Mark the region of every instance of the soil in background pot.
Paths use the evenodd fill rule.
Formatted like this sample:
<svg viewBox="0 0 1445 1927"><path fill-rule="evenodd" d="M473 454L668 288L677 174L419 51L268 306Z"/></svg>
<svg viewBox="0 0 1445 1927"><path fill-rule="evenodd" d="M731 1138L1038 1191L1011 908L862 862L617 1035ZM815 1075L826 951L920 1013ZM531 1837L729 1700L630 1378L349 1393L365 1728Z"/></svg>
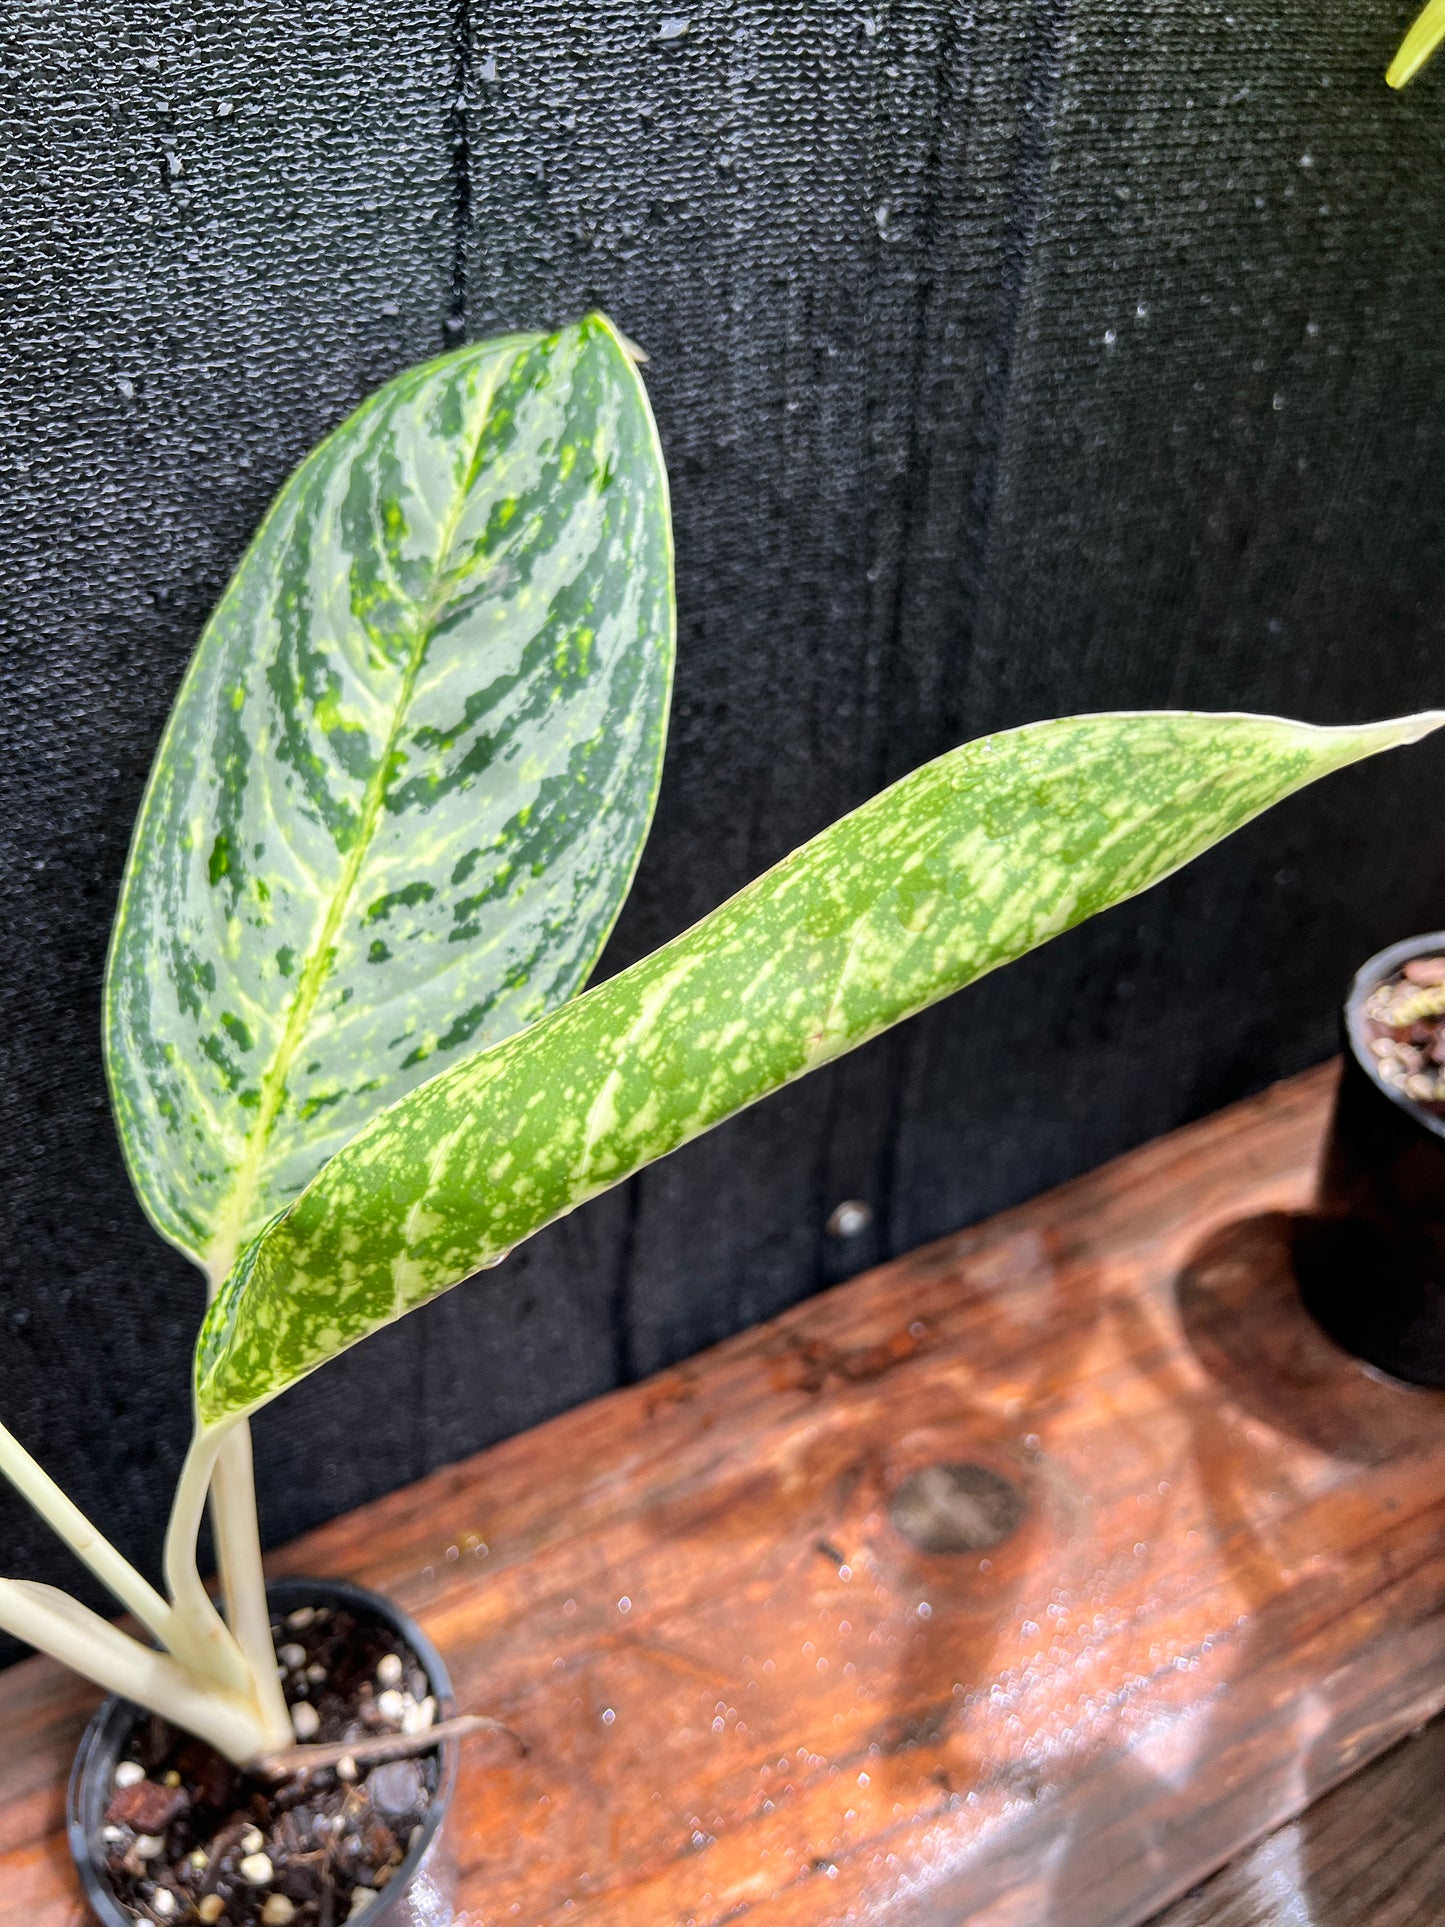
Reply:
<svg viewBox="0 0 1445 1927"><path fill-rule="evenodd" d="M1434 1116L1445 1117L1445 955L1428 955L1411 959L1372 989L1361 1011L1361 1032L1381 1080Z"/></svg>
<svg viewBox="0 0 1445 1927"><path fill-rule="evenodd" d="M118 1764L101 1838L106 1869L117 1899L141 1921L168 1927L338 1927L364 1917L394 1877L439 1792L442 1759L437 1751L372 1765L348 1761L278 1784L248 1777L203 1743L148 1715L137 1722ZM321 1744L420 1730L436 1718L425 1671L398 1632L339 1607L301 1607L273 1620L272 1630L299 1738Z"/></svg>

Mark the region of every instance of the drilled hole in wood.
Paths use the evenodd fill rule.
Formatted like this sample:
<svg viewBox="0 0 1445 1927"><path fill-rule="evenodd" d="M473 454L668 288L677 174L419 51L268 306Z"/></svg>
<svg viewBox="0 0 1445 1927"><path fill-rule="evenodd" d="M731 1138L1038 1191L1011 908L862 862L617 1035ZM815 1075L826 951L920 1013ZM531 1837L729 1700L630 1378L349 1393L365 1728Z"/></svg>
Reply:
<svg viewBox="0 0 1445 1927"><path fill-rule="evenodd" d="M907 1476L895 1493L889 1511L894 1527L917 1548L928 1553L957 1553L980 1550L996 1545L1014 1531L1027 1509L1021 1495L1009 1481L983 1466L974 1463L934 1464Z"/></svg>

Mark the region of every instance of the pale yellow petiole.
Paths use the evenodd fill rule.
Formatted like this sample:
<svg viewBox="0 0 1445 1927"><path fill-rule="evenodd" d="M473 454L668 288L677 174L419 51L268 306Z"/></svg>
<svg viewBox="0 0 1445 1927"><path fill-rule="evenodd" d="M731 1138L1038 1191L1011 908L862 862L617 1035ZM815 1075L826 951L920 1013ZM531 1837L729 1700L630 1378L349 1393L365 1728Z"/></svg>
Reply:
<svg viewBox="0 0 1445 1927"><path fill-rule="evenodd" d="M0 1424L0 1473L129 1612L163 1645L171 1645L172 1613L170 1605L92 1524L11 1433Z"/></svg>
<svg viewBox="0 0 1445 1927"><path fill-rule="evenodd" d="M251 1693L250 1670L196 1578L195 1589L206 1602L202 1612L190 1596L185 1606L165 1600L101 1533L7 1429L0 1424L0 1471L62 1540L154 1638L193 1673L214 1678L231 1691ZM52 1588L54 1598L66 1597Z"/></svg>
<svg viewBox="0 0 1445 1927"><path fill-rule="evenodd" d="M226 1432L197 1434L183 1468L167 1540L166 1565L172 1599L166 1600L95 1527L6 1428L0 1425L0 1472L167 1652L152 1651L58 1589L28 1581L0 1579L0 1628L37 1647L109 1690L120 1693L210 1741L237 1762L286 1746L294 1737L277 1673L261 1572L246 1428L242 1424ZM218 1456L217 1490L228 1490L230 1505L217 1507L217 1537L234 1591L231 1608L237 1635L227 1628L201 1583L195 1559L196 1533Z"/></svg>
<svg viewBox="0 0 1445 1927"><path fill-rule="evenodd" d="M249 1426L243 1420L226 1438L217 1457L211 1481L211 1514L225 1610L230 1629L249 1669L268 1732L289 1736L290 1722L277 1672L261 1555Z"/></svg>
<svg viewBox="0 0 1445 1927"><path fill-rule="evenodd" d="M220 1680L226 1687L245 1692L250 1671L238 1646L201 1581L196 1560L197 1536L221 1439L220 1435L194 1435L175 1490L165 1544L163 1569L174 1616L189 1629L187 1664Z"/></svg>
<svg viewBox="0 0 1445 1927"><path fill-rule="evenodd" d="M211 1482L224 1446L237 1429L234 1425L208 1430L197 1426L178 1481L167 1531L164 1556L166 1581L176 1616L185 1620L204 1653L202 1666L225 1684L244 1694L264 1734L267 1751L288 1743L294 1737L278 1679L262 1584L258 1601L232 1602L232 1609L247 1625L259 1648L254 1659L244 1652L211 1601L200 1578L196 1558L197 1537ZM261 1614L259 1633L243 1615Z"/></svg>
<svg viewBox="0 0 1445 1927"><path fill-rule="evenodd" d="M0 1629L35 1646L102 1687L144 1706L209 1742L238 1763L274 1748L274 1739L256 1707L244 1695L221 1689L213 1679L200 1678L172 1657L144 1646L58 1589L28 1581L0 1580Z"/></svg>
<svg viewBox="0 0 1445 1927"><path fill-rule="evenodd" d="M221 1587L227 1622L251 1675L269 1732L290 1737L289 1717L277 1675L263 1570L249 1424L243 1419L225 1431L210 1472L210 1508ZM216 1249L206 1267L207 1299L210 1304L222 1284L232 1255L229 1249ZM194 1548L199 1515L191 1529L190 1572L195 1573ZM178 1538L174 1546L177 1561L183 1557ZM193 1453L201 1443L198 1424ZM173 1537L168 1535L168 1561ZM172 1534L176 1526L173 1506Z"/></svg>

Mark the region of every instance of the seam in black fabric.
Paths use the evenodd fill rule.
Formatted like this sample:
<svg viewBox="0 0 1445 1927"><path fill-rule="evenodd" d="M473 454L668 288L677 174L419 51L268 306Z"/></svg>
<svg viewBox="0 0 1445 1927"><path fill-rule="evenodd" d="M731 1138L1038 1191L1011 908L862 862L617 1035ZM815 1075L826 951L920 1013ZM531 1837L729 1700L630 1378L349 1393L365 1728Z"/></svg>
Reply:
<svg viewBox="0 0 1445 1927"><path fill-rule="evenodd" d="M451 85L446 127L450 144L452 236L449 304L444 326L444 340L453 346L466 334L472 203L472 158L468 108L473 59L472 0L451 0Z"/></svg>
<svg viewBox="0 0 1445 1927"><path fill-rule="evenodd" d="M624 1186L625 1220L618 1246L610 1308L613 1349L613 1383L618 1386L633 1384L642 1374L639 1369L637 1335L634 1329L635 1316L633 1267L642 1202L643 1173L638 1173Z"/></svg>
<svg viewBox="0 0 1445 1927"><path fill-rule="evenodd" d="M971 633L987 592L989 538L1002 461L1017 350L1023 321L1029 277L1048 181L1054 117L1070 0L1039 0L1032 19L1023 91L1022 121L1014 168L1013 212L1003 238L1003 266L995 356L981 389L979 451L966 527L965 578L971 586L969 629ZM962 729L963 717L949 717L950 727Z"/></svg>
<svg viewBox="0 0 1445 1927"><path fill-rule="evenodd" d="M899 553L888 613L883 665L898 660L902 651L911 578L910 555L929 490L926 457L927 437L925 420L930 318L935 286L933 269L940 243L940 207L943 184L943 133L954 104L950 79L966 23L971 34L975 24L971 10L966 17L950 10L940 33L934 57L932 123L925 155L917 249L922 266L915 289L909 343L908 457L902 488ZM875 730L873 749L873 790L881 789L899 773L889 768L888 730Z"/></svg>

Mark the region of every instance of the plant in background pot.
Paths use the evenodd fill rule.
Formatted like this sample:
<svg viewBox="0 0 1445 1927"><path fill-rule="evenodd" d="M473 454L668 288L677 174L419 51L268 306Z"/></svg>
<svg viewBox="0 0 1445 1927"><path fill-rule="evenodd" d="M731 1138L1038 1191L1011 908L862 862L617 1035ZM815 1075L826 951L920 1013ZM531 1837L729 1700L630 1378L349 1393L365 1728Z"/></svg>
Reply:
<svg viewBox="0 0 1445 1927"><path fill-rule="evenodd" d="M507 1254L520 1240L758 1099L1105 907L1143 890L1277 800L1329 771L1430 732L1440 715L1338 730L1243 714L1131 713L1047 721L970 743L922 767L841 820L651 956L579 995L627 892L653 808L664 743L674 632L666 473L633 356L607 321L595 315L557 333L474 345L395 379L317 449L281 492L201 639L161 744L137 824L108 963L104 1030L114 1112L136 1190L157 1229L198 1263L211 1292L194 1359L194 1436L176 1490L159 1592L104 1540L9 1433L0 1432L0 1466L154 1640L147 1646L48 1586L0 1580L0 1623L122 1697L96 1717L76 1770L71 1833L93 1899L113 1919L286 1923L405 1918L442 1905L428 1869L448 1783L444 1674L415 1627L324 1584L266 1600L246 1429L249 1415L338 1352ZM214 1606L196 1567L197 1528L210 1500L225 1611Z"/></svg>
<svg viewBox="0 0 1445 1927"><path fill-rule="evenodd" d="M1445 1388L1445 931L1399 942L1368 960L1356 975L1342 1011L1344 1063L1325 1149L1315 1213L1295 1226L1296 1265L1306 1305L1331 1336L1354 1355L1404 1381Z"/></svg>

